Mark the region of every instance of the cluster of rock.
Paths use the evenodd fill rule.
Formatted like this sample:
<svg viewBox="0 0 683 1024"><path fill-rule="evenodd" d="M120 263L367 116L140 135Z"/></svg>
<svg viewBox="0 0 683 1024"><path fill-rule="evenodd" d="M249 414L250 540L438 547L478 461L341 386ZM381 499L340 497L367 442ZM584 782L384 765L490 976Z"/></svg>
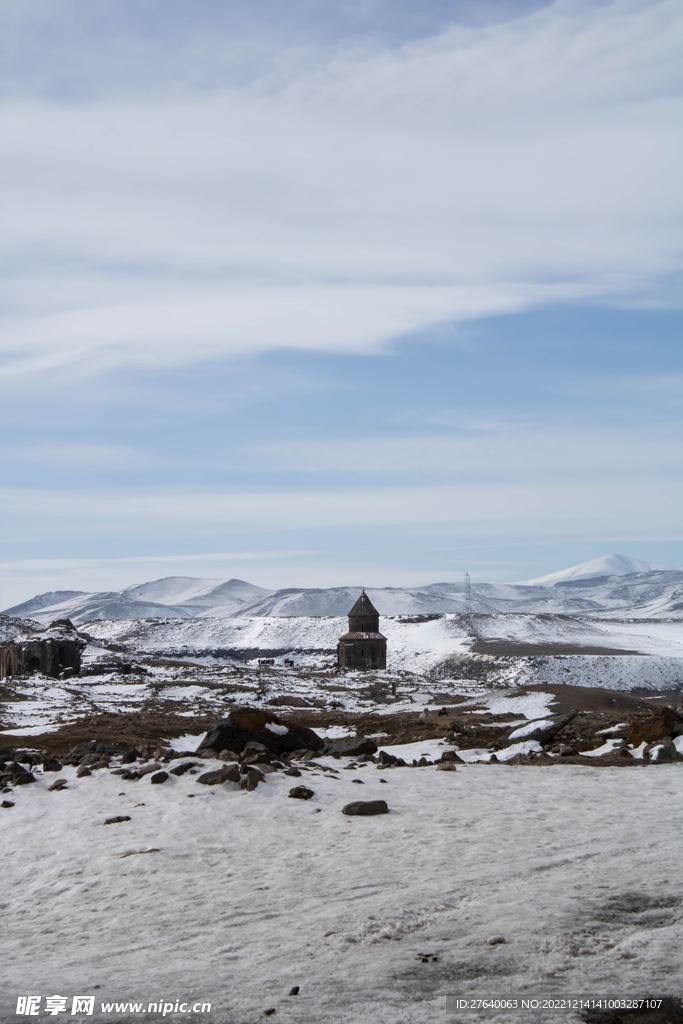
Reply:
<svg viewBox="0 0 683 1024"><path fill-rule="evenodd" d="M674 741L678 737L683 735L683 716L669 706L660 708L648 718L624 722L591 732L591 742L605 745L607 740L614 740L613 744L599 756L586 757L571 740L562 743L562 735L570 724L580 717L580 713L552 716L520 725L515 725L506 730L496 743L496 748L501 749L525 741L534 741L542 746L542 751L517 754L506 760L506 764L527 763L555 755L570 762L622 763L626 761L665 762L683 761L683 756L678 750Z"/></svg>

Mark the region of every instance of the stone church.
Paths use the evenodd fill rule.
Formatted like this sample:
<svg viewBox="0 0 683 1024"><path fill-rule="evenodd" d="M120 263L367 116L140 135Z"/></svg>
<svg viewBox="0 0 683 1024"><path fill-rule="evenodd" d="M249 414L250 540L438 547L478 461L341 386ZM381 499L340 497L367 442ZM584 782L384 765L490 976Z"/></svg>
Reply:
<svg viewBox="0 0 683 1024"><path fill-rule="evenodd" d="M387 640L379 631L379 614L363 590L360 596L348 614L349 631L339 638L337 650L337 662L340 667L366 670L377 669L386 669L386 660Z"/></svg>
<svg viewBox="0 0 683 1024"><path fill-rule="evenodd" d="M79 674L81 667L81 655L86 642L68 619L55 621L44 630L17 636L13 639L0 644L0 679L37 672L47 676L60 677Z"/></svg>

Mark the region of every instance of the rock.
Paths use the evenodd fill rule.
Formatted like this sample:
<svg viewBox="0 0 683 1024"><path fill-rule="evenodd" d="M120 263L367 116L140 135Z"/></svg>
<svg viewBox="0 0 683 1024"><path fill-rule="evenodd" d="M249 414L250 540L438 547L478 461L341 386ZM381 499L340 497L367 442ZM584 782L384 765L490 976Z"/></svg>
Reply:
<svg viewBox="0 0 683 1024"><path fill-rule="evenodd" d="M381 783L386 784L387 782L387 780L383 778L382 778L378 781Z"/></svg>
<svg viewBox="0 0 683 1024"><path fill-rule="evenodd" d="M271 750L262 743L252 740L246 744L240 755L236 755L244 762L247 758L260 758L266 763L270 763L274 756ZM257 763L255 759L252 763Z"/></svg>
<svg viewBox="0 0 683 1024"><path fill-rule="evenodd" d="M192 768L197 766L198 762L189 761L176 766L170 770L170 774L174 775L179 777L183 775Z"/></svg>
<svg viewBox="0 0 683 1024"><path fill-rule="evenodd" d="M151 784L162 784L166 782L169 778L169 774L165 771L161 771L152 775L150 780Z"/></svg>
<svg viewBox="0 0 683 1024"><path fill-rule="evenodd" d="M301 771L295 767L291 767L284 770L284 774L291 777L301 777Z"/></svg>
<svg viewBox="0 0 683 1024"><path fill-rule="evenodd" d="M504 936L500 935L495 935L490 937L486 941L487 945L492 946L500 944L505 944L506 940Z"/></svg>
<svg viewBox="0 0 683 1024"><path fill-rule="evenodd" d="M92 775L92 771L86 766L80 766L76 773L76 777L79 778L90 776ZM127 774L122 770L117 774L124 775Z"/></svg>
<svg viewBox="0 0 683 1024"><path fill-rule="evenodd" d="M298 799L307 800L313 797L314 791L302 785L299 785L289 790L288 797Z"/></svg>
<svg viewBox="0 0 683 1024"><path fill-rule="evenodd" d="M300 988L299 986L293 986L289 992L289 996L295 996L299 994Z"/></svg>
<svg viewBox="0 0 683 1024"><path fill-rule="evenodd" d="M4 809L7 809L11 808L15 806L13 802L6 800L4 800L0 803L0 807Z"/></svg>
<svg viewBox="0 0 683 1024"><path fill-rule="evenodd" d="M81 759L90 754L97 754L110 756L114 756L122 753L126 748L119 745L105 744L94 740L75 746L67 755L63 760L63 764L68 765L77 765L81 763Z"/></svg>
<svg viewBox="0 0 683 1024"><path fill-rule="evenodd" d="M142 766L135 770L139 778L144 775L159 771L162 769L162 765L157 762L153 762L152 764Z"/></svg>
<svg viewBox="0 0 683 1024"><path fill-rule="evenodd" d="M312 707L311 702L300 696L287 694L282 694L269 699L266 703L271 706L287 706L303 708Z"/></svg>
<svg viewBox="0 0 683 1024"><path fill-rule="evenodd" d="M374 800L372 801L358 801L350 803L343 807L342 812L347 815L364 815L362 816L384 814L390 812L385 800Z"/></svg>
<svg viewBox="0 0 683 1024"><path fill-rule="evenodd" d="M107 825L115 823L119 823L132 820L129 815L120 815L109 818L105 820L104 824Z"/></svg>
<svg viewBox="0 0 683 1024"><path fill-rule="evenodd" d="M675 730L681 725L681 721L672 708L668 707L662 707L652 717L644 721L633 723L629 729L628 740L634 747L638 747L644 742L650 744L667 737L671 737Z"/></svg>
<svg viewBox="0 0 683 1024"><path fill-rule="evenodd" d="M227 749L237 753L242 753L247 745L255 741L278 756L302 749L309 751L321 751L324 747L324 741L313 730L298 726L288 726L281 722L272 712L248 707L232 708L228 717L217 722L211 727L197 749L197 753L210 749L218 752Z"/></svg>
<svg viewBox="0 0 683 1024"><path fill-rule="evenodd" d="M61 791L67 787L67 779L63 778L55 780L49 787L49 791Z"/></svg>
<svg viewBox="0 0 683 1024"><path fill-rule="evenodd" d="M378 756L379 766L386 767L401 767L406 766L405 760L384 750L380 750Z"/></svg>
<svg viewBox="0 0 683 1024"><path fill-rule="evenodd" d="M142 756L136 748L131 748L121 755L121 761L122 764L132 763Z"/></svg>
<svg viewBox="0 0 683 1024"><path fill-rule="evenodd" d="M372 740L365 737L357 737L352 739L342 739L329 742L325 747L325 753L335 757L355 757L364 754L376 754L378 747Z"/></svg>
<svg viewBox="0 0 683 1024"><path fill-rule="evenodd" d="M576 717L576 712L566 715L556 715L537 721L511 727L498 741L505 746L522 741L536 741L542 744L549 742Z"/></svg>
<svg viewBox="0 0 683 1024"><path fill-rule="evenodd" d="M465 763L462 758L458 755L456 751L452 750L448 751L444 751L441 756L441 762Z"/></svg>
<svg viewBox="0 0 683 1024"><path fill-rule="evenodd" d="M658 763L675 762L683 761L683 755L680 754L670 736L668 736L644 748L643 757Z"/></svg>
<svg viewBox="0 0 683 1024"><path fill-rule="evenodd" d="M570 746L560 745L559 750L559 756L563 757L570 756L577 756L577 752L576 749Z"/></svg>
<svg viewBox="0 0 683 1024"><path fill-rule="evenodd" d="M364 784L363 780L361 779L355 778L357 779L351 780L353 784Z"/></svg>
<svg viewBox="0 0 683 1024"><path fill-rule="evenodd" d="M227 782L239 783L242 779L238 764L233 763L220 769L204 773L197 778L197 782L206 785L218 785Z"/></svg>
<svg viewBox="0 0 683 1024"><path fill-rule="evenodd" d="M257 769L250 767L247 771L242 779L240 784L242 788L250 792L256 789L260 782L265 782L265 776Z"/></svg>
<svg viewBox="0 0 683 1024"><path fill-rule="evenodd" d="M236 762L240 760L240 755L230 750L225 749L221 751L217 754L219 760L226 762Z"/></svg>
<svg viewBox="0 0 683 1024"><path fill-rule="evenodd" d="M107 766L109 762L109 756L96 753L89 753L82 757L79 763L80 765L89 767L98 766ZM65 759L65 764L71 763Z"/></svg>
<svg viewBox="0 0 683 1024"><path fill-rule="evenodd" d="M12 785L17 786L36 782L35 776L24 768L18 762L14 761L7 766L3 775L7 777Z"/></svg>
<svg viewBox="0 0 683 1024"><path fill-rule="evenodd" d="M445 762L441 761L436 766L438 771L444 771L453 772L457 770L457 767L455 763L450 761ZM495 757L495 755L492 756Z"/></svg>
<svg viewBox="0 0 683 1024"><path fill-rule="evenodd" d="M42 762L42 767L44 772L58 772L62 770L62 764L57 760L53 758L47 758Z"/></svg>

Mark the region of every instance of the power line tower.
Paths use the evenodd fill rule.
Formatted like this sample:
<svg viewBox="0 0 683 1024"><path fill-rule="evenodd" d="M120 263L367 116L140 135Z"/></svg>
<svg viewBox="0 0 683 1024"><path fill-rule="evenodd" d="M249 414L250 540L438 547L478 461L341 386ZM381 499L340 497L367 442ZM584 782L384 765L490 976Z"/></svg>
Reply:
<svg viewBox="0 0 683 1024"><path fill-rule="evenodd" d="M469 572L464 572L464 602L465 616L469 617L472 613L471 582Z"/></svg>

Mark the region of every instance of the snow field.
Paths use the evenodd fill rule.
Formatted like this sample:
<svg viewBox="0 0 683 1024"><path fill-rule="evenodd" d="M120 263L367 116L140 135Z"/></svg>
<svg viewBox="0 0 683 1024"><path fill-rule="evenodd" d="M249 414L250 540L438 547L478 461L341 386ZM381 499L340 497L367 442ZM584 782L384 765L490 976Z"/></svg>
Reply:
<svg viewBox="0 0 683 1024"><path fill-rule="evenodd" d="M378 771L374 765L344 771L344 761L322 759L338 776L312 770L297 780L273 773L250 795L231 784L207 788L188 775L155 787L148 778L127 783L103 769L79 780L72 768L62 770L70 788L48 793L54 773L9 795L16 807L2 811L3 871L0 955L6 1000L25 993L96 993L103 1000L196 998L213 1002L212 1021L228 1024L255 1022L271 1006L284 1024L438 1024L446 1021L445 994L565 993L654 995L680 992L683 987L682 938L679 874L683 771L680 765L640 768L461 766L453 774L429 768ZM339 812L349 800L379 798L389 802L390 815L348 818ZM311 801L287 799L288 788L302 782L316 791ZM130 815L131 821L103 825L113 815ZM518 1015L498 1015L493 1022L522 1021ZM491 935L504 935L505 944L487 946ZM438 955L438 962L422 963L423 953ZM300 985L299 997L287 996L292 985ZM203 762L202 771L221 763Z"/></svg>

